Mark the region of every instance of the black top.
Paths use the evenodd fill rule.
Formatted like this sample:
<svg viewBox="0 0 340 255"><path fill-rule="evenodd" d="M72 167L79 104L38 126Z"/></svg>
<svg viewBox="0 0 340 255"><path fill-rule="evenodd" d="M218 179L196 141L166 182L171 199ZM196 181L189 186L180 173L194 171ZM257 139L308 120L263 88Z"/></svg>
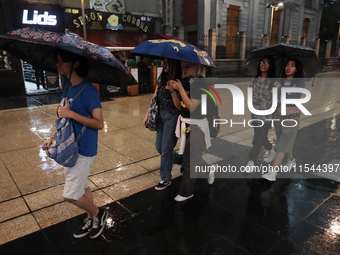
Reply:
<svg viewBox="0 0 340 255"><path fill-rule="evenodd" d="M201 95L203 94L208 94L203 90L201 88L208 90L207 89L204 85L200 85L202 84L194 81L197 79L192 77L188 77L181 80L183 87L188 95L190 99L196 99L200 101L201 101ZM182 117L187 118L199 119L203 119L207 117L206 115L202 115L201 112L201 104L199 104L193 112L190 112L184 103L181 99L181 104L182 108L181 113ZM207 100L209 105L209 101L210 96L208 95L207 96ZM203 77L199 77L197 78L201 78Z"/></svg>
<svg viewBox="0 0 340 255"><path fill-rule="evenodd" d="M294 79L286 79L283 83L281 87L280 86L278 96L279 98L278 103L281 104L281 89L284 88L290 87L294 88L295 87L300 88L304 88L305 86L305 80L302 78L296 78ZM297 99L301 98L301 93L287 93L286 95L286 99ZM296 105L294 104L287 104L287 107L293 107Z"/></svg>
<svg viewBox="0 0 340 255"><path fill-rule="evenodd" d="M175 106L173 102L173 100L171 94L168 89L166 89L165 85L161 85L161 76L160 76L157 82L158 87L157 88L157 93L159 108L162 111L167 111L171 112L175 111L179 111Z"/></svg>
<svg viewBox="0 0 340 255"><path fill-rule="evenodd" d="M140 70L141 75L146 75L147 73L147 64L145 62L141 61L137 63L138 70L139 68Z"/></svg>

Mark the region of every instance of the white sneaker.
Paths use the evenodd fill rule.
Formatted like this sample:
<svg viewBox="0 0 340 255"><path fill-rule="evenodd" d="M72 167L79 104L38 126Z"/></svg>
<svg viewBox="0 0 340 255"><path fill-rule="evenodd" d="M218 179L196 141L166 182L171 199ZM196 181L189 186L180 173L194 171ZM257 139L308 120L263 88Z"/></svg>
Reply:
<svg viewBox="0 0 340 255"><path fill-rule="evenodd" d="M248 162L245 168L245 173L252 173L254 170L254 162L255 161L252 160L248 161Z"/></svg>
<svg viewBox="0 0 340 255"><path fill-rule="evenodd" d="M274 170L273 172L269 172L267 173L262 175L261 177L269 181L276 181L276 176L277 174Z"/></svg>
<svg viewBox="0 0 340 255"><path fill-rule="evenodd" d="M193 195L186 197L180 196L182 195L178 195L173 199L178 202L183 202L193 197L195 195L191 194Z"/></svg>
<svg viewBox="0 0 340 255"><path fill-rule="evenodd" d="M294 159L290 160L288 160L284 167L286 171L290 171L292 168L296 166L296 160Z"/></svg>
<svg viewBox="0 0 340 255"><path fill-rule="evenodd" d="M277 153L273 150L275 149L270 149L272 150L269 150L267 155L264 159L265 164L266 163L269 163L275 158L276 154Z"/></svg>
<svg viewBox="0 0 340 255"><path fill-rule="evenodd" d="M211 171L211 168L208 176L208 184L211 185L214 183L215 177L216 166L217 165L213 164L211 165L214 171Z"/></svg>

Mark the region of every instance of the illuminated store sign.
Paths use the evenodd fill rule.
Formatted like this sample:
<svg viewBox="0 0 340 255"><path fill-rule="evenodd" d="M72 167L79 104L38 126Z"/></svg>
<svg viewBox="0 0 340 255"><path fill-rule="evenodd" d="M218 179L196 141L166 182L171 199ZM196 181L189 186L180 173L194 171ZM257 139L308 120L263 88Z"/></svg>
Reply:
<svg viewBox="0 0 340 255"><path fill-rule="evenodd" d="M28 16L28 10L26 9L23 10L23 14L22 23L24 24L41 25L56 26L57 24L57 16L55 15L49 15L48 11L44 11L44 14L39 14L38 10L34 10L33 13L33 19L30 20Z"/></svg>
<svg viewBox="0 0 340 255"><path fill-rule="evenodd" d="M84 14L84 20L81 14L81 10L70 8L65 8L65 22L66 28L71 29L78 29L82 27L86 22L87 29L106 30L104 29L115 30L119 30L133 32L155 32L156 27L161 27L162 19L145 16L128 14L114 14L106 12L99 12L91 10L87 10L87 13Z"/></svg>

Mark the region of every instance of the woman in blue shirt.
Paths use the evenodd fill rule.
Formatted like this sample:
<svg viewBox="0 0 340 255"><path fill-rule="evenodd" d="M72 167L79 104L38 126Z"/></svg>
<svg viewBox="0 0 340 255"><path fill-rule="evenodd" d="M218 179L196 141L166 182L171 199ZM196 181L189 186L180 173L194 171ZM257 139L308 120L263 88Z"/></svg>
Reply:
<svg viewBox="0 0 340 255"><path fill-rule="evenodd" d="M108 211L99 208L94 204L92 194L88 182L88 176L97 152L98 130L102 129L104 125L102 113L102 108L97 90L90 82L85 79L89 70L88 63L86 58L66 51L58 50L55 55L55 59L59 74L67 76L69 81L64 88L61 104L58 108L58 117L63 118L69 118L73 120L75 136L79 134L84 124L87 128L83 135L78 142L78 159L74 167L65 167L65 183L63 195L65 201L69 202L86 211L88 216L84 221L85 224L77 231L72 235L76 238L81 238L89 235L91 239L98 237L104 229L106 220L108 216ZM47 151L50 147L54 137L43 143L42 148ZM69 104L78 93L84 86L87 86L79 96L72 104L71 109Z"/></svg>

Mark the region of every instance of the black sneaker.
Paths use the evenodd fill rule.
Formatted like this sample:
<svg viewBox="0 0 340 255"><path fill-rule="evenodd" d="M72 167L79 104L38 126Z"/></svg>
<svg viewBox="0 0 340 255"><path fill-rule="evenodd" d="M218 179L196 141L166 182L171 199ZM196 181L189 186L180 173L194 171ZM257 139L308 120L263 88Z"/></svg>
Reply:
<svg viewBox="0 0 340 255"><path fill-rule="evenodd" d="M172 182L170 181L166 182L162 181L160 181L158 185L155 186L155 190L163 190L167 188L167 187L171 185Z"/></svg>
<svg viewBox="0 0 340 255"><path fill-rule="evenodd" d="M84 226L74 233L73 236L76 238L81 238L86 236L90 233L92 226L92 219L88 218L84 219L84 224L85 222Z"/></svg>
<svg viewBox="0 0 340 255"><path fill-rule="evenodd" d="M108 217L108 212L107 210L99 209L99 211L98 215L93 217L92 229L91 229L89 238L92 239L94 239L101 235L106 225L106 221Z"/></svg>

